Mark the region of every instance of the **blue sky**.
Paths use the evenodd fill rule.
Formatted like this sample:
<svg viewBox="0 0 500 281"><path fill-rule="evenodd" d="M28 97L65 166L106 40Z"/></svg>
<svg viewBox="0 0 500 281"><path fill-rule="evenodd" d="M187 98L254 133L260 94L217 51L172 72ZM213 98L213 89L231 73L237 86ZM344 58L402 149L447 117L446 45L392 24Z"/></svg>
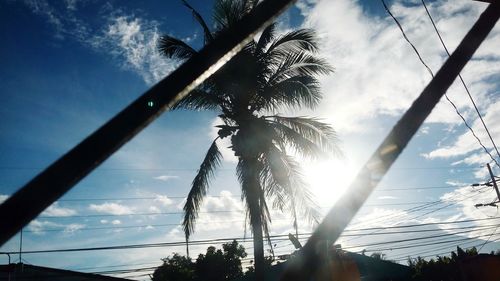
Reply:
<svg viewBox="0 0 500 281"><path fill-rule="evenodd" d="M158 36L165 33L177 36L197 47L201 45L201 32L189 12L177 1L108 1L74 0L59 1L33 0L18 1L0 0L1 67L0 72L0 198L4 199L131 102L180 63L161 58L155 48ZM319 116L332 124L340 136L346 159L314 163L304 162L304 172L321 206L331 206L395 122L431 78L377 1L308 1L299 2L279 19L280 33L298 27L315 27L322 40L321 54L335 66L335 74L321 78L325 101L314 111L284 112L282 114ZM178 214L150 214L181 212L182 202L201 160L215 135L216 113L178 111L166 113L125 146L27 227L24 234L24 250L33 250L183 241ZM359 214L352 227L438 222L486 218L497 215L495 208L475 209L472 205L491 201L495 195L493 191L478 193L467 185L488 180L484 165L491 160L480 148L448 103L441 102ZM194 239L242 237L244 221L237 182L234 176L234 158L226 148L224 165L218 172L203 209ZM500 138L499 59L500 30L497 26L463 73L495 140ZM186 249L176 248L24 255L24 262L47 266L74 269L116 265L158 264L160 258ZM391 8L431 68L436 72L446 57L418 1L391 1ZM450 49L454 48L485 7L484 3L465 0L431 2L430 9ZM459 84L453 84L449 94L488 149L492 149L464 91ZM291 231L291 219L276 211L272 234L285 234ZM452 205L439 210L435 207L413 212L406 209L440 199ZM385 237L342 238L341 243L346 246L394 238ZM207 19L210 15L211 1L190 1ZM431 249L425 248L385 252L391 259L411 252L418 253ZM20 239L16 236L0 249L4 251L18 250ZM279 253L289 252L291 247L280 241ZM313 228L303 221L300 232L309 232ZM383 189L440 187L436 188L393 191ZM498 244L492 243L485 246L484 251L498 248ZM203 251L207 246L197 246L191 252ZM491 227L479 233L491 234ZM471 238L477 233L459 234ZM440 234L453 232L438 228Z"/></svg>

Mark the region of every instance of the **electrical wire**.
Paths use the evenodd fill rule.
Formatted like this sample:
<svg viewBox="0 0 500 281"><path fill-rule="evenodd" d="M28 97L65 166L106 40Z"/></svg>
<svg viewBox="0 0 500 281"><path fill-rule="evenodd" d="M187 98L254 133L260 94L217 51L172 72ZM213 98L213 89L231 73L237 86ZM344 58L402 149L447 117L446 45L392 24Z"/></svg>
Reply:
<svg viewBox="0 0 500 281"><path fill-rule="evenodd" d="M469 130L478 142L485 152L500 169L500 165L497 161L491 154L487 148L484 145L480 139L476 134L472 128L468 123L465 118L460 112L455 104L451 100L446 93L444 95L446 99L452 106L459 117L461 118L465 125ZM384 8L395 22L401 31L404 38L411 46L418 57L420 61L426 68L430 74L434 79L434 74L428 65L424 61L414 44L410 41L401 25L397 19L392 13L386 4L384 0L381 0L382 4L383 4Z"/></svg>
<svg viewBox="0 0 500 281"><path fill-rule="evenodd" d="M83 248L75 248L57 249L41 250L23 251L23 254L45 253L68 252L93 251L104 250L133 249L144 248L178 246L185 246L186 241L181 241L177 242L155 243L110 246ZM224 238L190 241L190 245L204 245L214 243L230 242L234 240L240 241L243 243L248 243L252 242L251 238L237 237L239 238ZM391 228L404 228L433 225L442 225L460 223L473 222L489 220L496 220L500 218L486 218L484 219L475 219L444 223L427 223L415 225L395 226ZM288 235L273 235L269 238L280 238L283 240L288 240ZM14 255L17 251L7 252ZM372 243L368 245L377 245L381 243ZM362 245L357 245L351 247L362 247ZM473 231L474 230L463 231L464 233ZM455 235L463 232L452 233ZM388 242L380 242L385 244Z"/></svg>
<svg viewBox="0 0 500 281"><path fill-rule="evenodd" d="M488 128L485 123L481 114L469 90L469 89L461 75L462 74L457 74L476 112L494 148L500 160L500 153L492 137ZM422 3L433 27L442 45L448 56L449 57L451 56L438 29L430 13L424 0L421 0Z"/></svg>

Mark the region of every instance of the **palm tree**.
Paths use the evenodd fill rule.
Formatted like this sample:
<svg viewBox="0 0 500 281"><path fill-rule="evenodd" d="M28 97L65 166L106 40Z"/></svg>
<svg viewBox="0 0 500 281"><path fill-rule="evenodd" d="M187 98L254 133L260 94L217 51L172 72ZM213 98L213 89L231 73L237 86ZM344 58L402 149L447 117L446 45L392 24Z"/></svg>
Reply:
<svg viewBox="0 0 500 281"><path fill-rule="evenodd" d="M301 177L299 164L291 155L314 159L331 153L340 155L335 132L330 125L323 123L319 119L304 117L287 117L276 114L279 109L314 108L321 100L320 86L315 76L332 72L331 66L324 60L316 56L317 42L313 29L301 29L276 37L276 23L265 28L259 38L247 44L244 49L190 94L175 105L172 109L213 110L218 112L223 124L218 126L218 136L212 143L194 179L184 207L185 214L183 226L187 241L193 232L199 209L208 190L210 181L221 162L222 156L217 144L219 139L230 138L231 147L238 159L236 174L241 185L242 199L246 206L246 214L253 233L256 279L261 281L264 256L263 232L268 237L270 218L268 199L272 202L272 207L292 214L297 228L297 210L313 221L318 219L319 210ZM231 25L257 5L258 0L215 0L213 16L214 26L213 32L198 12L184 0L183 2L203 29L205 45L213 40L220 31ZM188 59L198 51L181 40L165 35L160 38L158 47L161 54L169 58Z"/></svg>

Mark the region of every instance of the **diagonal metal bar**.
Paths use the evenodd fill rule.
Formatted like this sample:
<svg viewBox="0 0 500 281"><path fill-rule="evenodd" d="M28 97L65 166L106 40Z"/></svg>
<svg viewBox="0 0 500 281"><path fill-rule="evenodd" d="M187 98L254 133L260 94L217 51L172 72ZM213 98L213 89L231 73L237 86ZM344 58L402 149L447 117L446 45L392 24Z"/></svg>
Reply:
<svg viewBox="0 0 500 281"><path fill-rule="evenodd" d="M296 258L290 262L281 280L298 280L302 281L311 280L311 276L316 272L321 263L321 253L325 253L324 246L326 241L333 242L337 240L345 228L398 157L435 106L456 78L465 65L495 25L500 16L500 4L490 4L464 38L457 48L422 92L393 128L381 144L360 171L348 190L332 208L301 250Z"/></svg>
<svg viewBox="0 0 500 281"><path fill-rule="evenodd" d="M132 103L100 128L34 178L0 206L0 245L2 245L23 227L69 190L77 183L172 105L201 83L239 51L250 41L257 32L272 21L295 0L266 0L261 3L249 14L245 16L236 24L224 32L194 56Z"/></svg>

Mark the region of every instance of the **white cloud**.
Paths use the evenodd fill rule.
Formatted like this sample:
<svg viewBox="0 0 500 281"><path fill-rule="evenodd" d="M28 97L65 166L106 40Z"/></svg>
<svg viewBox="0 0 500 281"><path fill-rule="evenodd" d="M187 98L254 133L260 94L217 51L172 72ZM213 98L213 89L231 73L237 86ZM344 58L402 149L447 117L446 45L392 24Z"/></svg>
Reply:
<svg viewBox="0 0 500 281"><path fill-rule="evenodd" d="M168 181L173 179L177 179L179 178L178 176L166 175L161 175L153 178L161 181Z"/></svg>
<svg viewBox="0 0 500 281"><path fill-rule="evenodd" d="M73 234L77 231L85 227L85 226L86 225L77 223L65 224L56 223L51 221L43 220L39 220L35 219L28 224L28 230L35 234L40 235L45 234L48 230L52 231L56 230L60 230L62 233L67 235L69 234Z"/></svg>
<svg viewBox="0 0 500 281"><path fill-rule="evenodd" d="M129 214L133 213L134 209L133 207L129 207L121 204L115 203L110 203L106 202L102 204L90 204L88 209L101 213L116 215L122 215Z"/></svg>
<svg viewBox="0 0 500 281"><path fill-rule="evenodd" d="M8 200L6 199L10 196L6 195L0 194L0 203L2 203L6 200Z"/></svg>
<svg viewBox="0 0 500 281"><path fill-rule="evenodd" d="M76 0L64 0L65 4L66 2L66 7L67 9L72 11L76 11L78 2L80 1Z"/></svg>
<svg viewBox="0 0 500 281"><path fill-rule="evenodd" d="M42 212L41 216L49 216L47 217L56 216L60 216L64 217L76 215L77 213L77 211L73 209L64 207L60 207L58 204L58 202L56 202L50 206L44 211Z"/></svg>
<svg viewBox="0 0 500 281"><path fill-rule="evenodd" d="M491 161L490 156L481 148L476 140L472 135L469 130L466 130L453 139L450 144L443 147L437 148L427 153L423 154L424 157L430 159L456 159L459 157L463 158L452 164L483 165ZM489 105L485 111L484 120L488 127L493 139L500 139L500 111L500 102L496 102ZM472 128L491 154L495 157L497 156L480 120L476 119L472 124Z"/></svg>
<svg viewBox="0 0 500 281"><path fill-rule="evenodd" d="M108 222L108 220L103 219L99 221L101 222L99 223L103 224L107 224Z"/></svg>
<svg viewBox="0 0 500 281"><path fill-rule="evenodd" d="M111 53L113 55L123 62L122 66L133 71L138 73L144 80L148 84L156 83L170 72L175 69L179 62L162 57L157 50L157 43L160 37L158 29L158 23L153 21L149 21L136 17L126 16L122 15L120 16L112 17L108 24L103 31L101 35L96 36L92 40L93 45L96 49Z"/></svg>
<svg viewBox="0 0 500 281"><path fill-rule="evenodd" d="M85 227L85 225L81 224L74 223L72 224L66 225L63 231L63 233L68 235L69 234L73 234L79 230Z"/></svg>
<svg viewBox="0 0 500 281"><path fill-rule="evenodd" d="M160 36L158 29L158 23L134 16L125 15L121 9L115 8L108 2L101 5L99 16L108 21L104 26L90 26L87 19L84 19L84 14L79 13L78 8L88 2L77 0L64 0L63 8L46 0L24 0L24 4L36 15L45 19L54 29L54 37L60 40L71 39L97 51L112 55L118 60L123 68L137 73L148 84L156 83L179 65L178 61L164 58L157 52L157 43ZM187 38L188 42L193 38Z"/></svg>
<svg viewBox="0 0 500 281"><path fill-rule="evenodd" d="M173 204L173 200L164 195L156 195L155 201L160 203L164 206L166 207L171 205Z"/></svg>
<svg viewBox="0 0 500 281"><path fill-rule="evenodd" d="M378 196L377 199L384 200L391 199L389 200L394 199L398 199L398 197L392 196Z"/></svg>
<svg viewBox="0 0 500 281"><path fill-rule="evenodd" d="M148 208L149 212L154 213L160 213L161 211L158 207L154 206L151 206Z"/></svg>
<svg viewBox="0 0 500 281"><path fill-rule="evenodd" d="M365 13L358 2L345 0L317 1L316 5L307 9L305 26L316 28L320 35L323 47L321 54L328 59L335 68L335 74L322 79L325 99L318 109L321 115L327 116L339 131L348 132L361 132L371 127L376 128L378 116L398 116L409 107L411 103L430 80L429 75L401 34L394 22L388 16L374 17ZM405 5L397 1L391 8L400 21L408 36L419 50L421 54L435 72L445 59L445 55L421 5ZM435 17L438 27L452 51L476 19L485 4L463 1L443 1L433 2L430 8ZM480 105L486 106L490 97L494 94L493 89L498 89L497 79L485 80L483 75L492 75L490 69L498 70L500 50L490 45L498 40L498 27L486 44L479 49L476 59L468 64L463 73L477 99L482 101ZM427 121L438 123L461 124L461 121L447 102L440 102ZM455 83L449 92L451 98L466 115L471 106L459 84ZM453 12L460 6L460 13ZM492 53L496 54L488 57Z"/></svg>
<svg viewBox="0 0 500 281"><path fill-rule="evenodd" d="M111 222L112 225L117 225L121 224L121 221L117 219L113 220Z"/></svg>
<svg viewBox="0 0 500 281"><path fill-rule="evenodd" d="M64 225L48 221L43 221L35 219L28 224L28 230L29 230L35 234L44 234L47 229L61 228Z"/></svg>

